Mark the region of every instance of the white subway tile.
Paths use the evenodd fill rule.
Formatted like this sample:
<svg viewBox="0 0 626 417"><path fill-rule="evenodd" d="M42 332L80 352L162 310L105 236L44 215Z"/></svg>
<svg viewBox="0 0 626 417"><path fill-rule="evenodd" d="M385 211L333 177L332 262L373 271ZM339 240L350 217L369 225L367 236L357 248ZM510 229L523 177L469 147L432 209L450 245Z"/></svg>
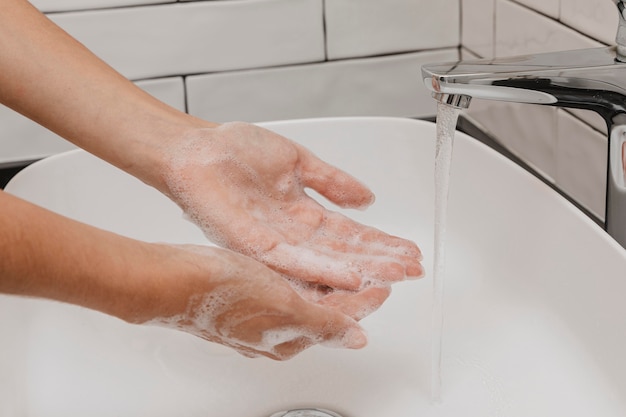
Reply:
<svg viewBox="0 0 626 417"><path fill-rule="evenodd" d="M567 109L566 111L585 122L599 132L608 136L607 131L607 125L604 119L597 113L593 111L588 110L572 109Z"/></svg>
<svg viewBox="0 0 626 417"><path fill-rule="evenodd" d="M5 107L0 106L0 167L38 159L75 148L72 144L34 122ZM181 76L167 79L157 79L141 81L135 84L160 100L182 111L185 109L184 86Z"/></svg>
<svg viewBox="0 0 626 417"><path fill-rule="evenodd" d="M515 3L505 0L497 0L496 25L496 56L506 56L546 52L602 46L602 44L564 26L558 22L530 10Z"/></svg>
<svg viewBox="0 0 626 417"><path fill-rule="evenodd" d="M30 2L42 12L53 12L79 10L83 10L105 8L112 8L117 7L134 6L163 3L175 3L177 0L30 0Z"/></svg>
<svg viewBox="0 0 626 417"><path fill-rule="evenodd" d="M447 50L374 58L350 60L327 63L271 69L191 76L186 79L189 112L204 119L221 122L234 120L257 121L332 116L433 116L436 112L435 102L420 80L419 71L422 64L428 62L458 60L457 48Z"/></svg>
<svg viewBox="0 0 626 417"><path fill-rule="evenodd" d="M558 138L557 155L558 163L556 185L599 218L604 220L607 159L607 140L606 136L592 129L587 125L564 111L558 110Z"/></svg>
<svg viewBox="0 0 626 417"><path fill-rule="evenodd" d="M156 98L165 103L181 111L185 112L185 91L184 82L182 77L172 77L171 78L144 80L137 81L135 84Z"/></svg>
<svg viewBox="0 0 626 417"><path fill-rule="evenodd" d="M495 16L495 0L462 0L462 42L463 46L483 58L492 58L494 53L494 38Z"/></svg>
<svg viewBox="0 0 626 417"><path fill-rule="evenodd" d="M8 108L0 105L0 167L22 162L36 160L57 153L76 148L72 144L66 141L55 134Z"/></svg>
<svg viewBox="0 0 626 417"><path fill-rule="evenodd" d="M514 154L523 160L540 173L548 180L553 182L557 172L557 109L553 107L527 104L508 103L484 100L473 100L467 112L471 117L479 122L487 131L491 135Z"/></svg>
<svg viewBox="0 0 626 417"><path fill-rule="evenodd" d="M545 14L556 19L560 18L559 17L560 9L560 2L563 0L513 0L519 3Z"/></svg>
<svg viewBox="0 0 626 417"><path fill-rule="evenodd" d="M6 107L0 106L0 163L0 167L38 159L76 148L72 144L34 122ZM160 100L179 110L184 111L185 107L185 93L182 77L173 78L149 80L137 82L137 85Z"/></svg>
<svg viewBox="0 0 626 417"><path fill-rule="evenodd" d="M136 79L290 64L320 61L325 60L322 0L242 0L238 1L203 1L166 5L54 14L50 17L112 66L131 79Z"/></svg>
<svg viewBox="0 0 626 417"><path fill-rule="evenodd" d="M469 116L479 122L486 131L493 136L509 150L554 184L600 219L604 218L607 142L606 136L593 129L579 119L560 109L542 106L475 100L467 111Z"/></svg>
<svg viewBox="0 0 626 417"><path fill-rule="evenodd" d="M472 60L481 59L481 57L477 55L473 52L464 47L460 49L460 59L463 60Z"/></svg>
<svg viewBox="0 0 626 417"><path fill-rule="evenodd" d="M582 32L596 39L607 44L614 44L616 36L619 17L618 11L614 2L610 0L561 0L561 20L565 23Z"/></svg>
<svg viewBox="0 0 626 417"><path fill-rule="evenodd" d="M325 4L328 58L331 59L367 56L417 50L458 46L460 42L459 0L326 0Z"/></svg>

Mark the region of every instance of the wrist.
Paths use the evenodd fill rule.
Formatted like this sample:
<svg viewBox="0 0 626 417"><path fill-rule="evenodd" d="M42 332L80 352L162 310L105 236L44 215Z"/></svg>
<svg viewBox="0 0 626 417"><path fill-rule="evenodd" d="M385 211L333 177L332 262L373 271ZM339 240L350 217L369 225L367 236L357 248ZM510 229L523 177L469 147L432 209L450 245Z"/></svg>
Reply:
<svg viewBox="0 0 626 417"><path fill-rule="evenodd" d="M139 242L138 256L128 270L124 282L112 291L107 299L116 299L120 301L111 306L112 314L128 323L142 324L156 320L178 316L187 312L195 295L211 292L216 284L216 278L222 275L219 257L211 251L215 248L207 247L191 247L167 244Z"/></svg>
<svg viewBox="0 0 626 417"><path fill-rule="evenodd" d="M125 157L129 159L122 165L116 165L121 169L138 178L168 196L172 194L170 189L172 177L177 175L177 168L183 163L189 150L193 147L193 143L199 137L206 136L206 131L215 128L219 125L190 117L190 123L171 124L163 123L150 134L138 134L132 149L127 150Z"/></svg>

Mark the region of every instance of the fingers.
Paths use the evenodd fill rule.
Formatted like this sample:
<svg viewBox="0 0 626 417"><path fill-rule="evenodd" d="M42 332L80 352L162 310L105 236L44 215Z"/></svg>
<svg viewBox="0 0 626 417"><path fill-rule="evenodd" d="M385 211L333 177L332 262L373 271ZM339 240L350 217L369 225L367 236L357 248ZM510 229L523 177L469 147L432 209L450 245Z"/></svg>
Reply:
<svg viewBox="0 0 626 417"><path fill-rule="evenodd" d="M318 306L328 313L328 317L323 319L323 323L320 344L330 347L353 349L361 349L367 345L367 336L364 330L360 327L356 321L345 315L337 310L326 308Z"/></svg>
<svg viewBox="0 0 626 417"><path fill-rule="evenodd" d="M423 257L421 251L415 243L405 239L390 235L378 229L358 223L339 213L328 211L325 215L323 223L320 228L321 233L318 233L319 237L323 237L333 250L337 250L345 252L353 252L379 256L387 256L405 261L421 261ZM320 239L320 243L325 241Z"/></svg>
<svg viewBox="0 0 626 417"><path fill-rule="evenodd" d="M310 244L326 250L333 251L346 258L358 269L363 277L369 279L387 283L399 281L404 279L421 277L424 272L421 263L423 256L417 245L411 241L390 235L375 228L360 224L338 213L328 212L325 216L324 221L311 241Z"/></svg>
<svg viewBox="0 0 626 417"><path fill-rule="evenodd" d="M338 291L334 291L323 297L318 303L322 305L335 308L339 310L353 319L359 321L371 314L381 306L391 293L391 287L370 287L358 292Z"/></svg>
<svg viewBox="0 0 626 417"><path fill-rule="evenodd" d="M345 208L355 208L364 209L371 205L374 201L375 197L371 190L359 181L350 175L326 163L315 156L309 151L299 146L298 145L301 161L302 172L300 174L303 185L313 189L338 206Z"/></svg>
<svg viewBox="0 0 626 417"><path fill-rule="evenodd" d="M287 331L293 333L293 337L289 340L279 343L270 349L254 352L275 360L287 360L291 358L312 346L319 344L329 347L353 349L361 349L367 345L367 337L364 330L360 327L356 321L345 315L338 310L314 304L307 303L314 308L312 312L303 312L298 317L304 318L302 322L297 321L294 328L300 329L295 333L292 327L288 327ZM239 349L238 351L247 356L252 357L250 349Z"/></svg>
<svg viewBox="0 0 626 417"><path fill-rule="evenodd" d="M296 291L305 299L320 305L336 309L355 320L359 321L377 310L391 294L391 286L374 286L368 287L359 291L348 291L332 289L328 287L309 284L310 285L302 285L290 278L289 280Z"/></svg>
<svg viewBox="0 0 626 417"><path fill-rule="evenodd" d="M272 268L279 272L309 283L322 284L335 288L351 290L358 290L363 283L357 267L350 265L350 261L337 255L337 253L324 253L314 248L310 248L290 245L285 243L277 245L263 257L262 261Z"/></svg>
<svg viewBox="0 0 626 417"><path fill-rule="evenodd" d="M339 299L330 300L328 305L313 303L301 298L302 302L300 306L294 306L299 313L295 325L303 329L298 336L276 346L273 353L283 357L296 354L315 344L319 344L329 347L356 349L363 348L368 343L366 334L357 321L338 309L330 306ZM356 301L352 304L356 306Z"/></svg>
<svg viewBox="0 0 626 417"><path fill-rule="evenodd" d="M357 290L367 283L373 281L385 284L423 276L424 272L421 262L423 256L417 245L411 241L390 235L378 229L360 224L341 214L324 209L312 199L298 202L298 208L293 215L299 222L286 223L290 228L281 231L283 239L256 258L279 272L308 282L324 284L336 288L350 290ZM307 222L314 216L314 221ZM315 212L315 216L307 215Z"/></svg>
<svg viewBox="0 0 626 417"><path fill-rule="evenodd" d="M299 337L287 342L282 343L278 345L270 352L263 352L262 355L276 360L288 360L312 346L318 343L327 347L337 348L360 349L367 345L367 337L364 331L360 328L349 328L341 332L329 332L322 335L321 341L316 342L312 338L304 336Z"/></svg>
<svg viewBox="0 0 626 417"><path fill-rule="evenodd" d="M370 283L388 284L401 281L409 278L417 278L423 276L423 268L420 262L421 254L415 245L403 242L402 246L388 246L380 242L364 242L357 238L353 238L349 241L333 239L326 235L323 241L317 241L307 242L306 246L295 246L284 243L280 243L262 257L263 262L277 271L286 275L311 283L326 285L337 289L350 290L358 290Z"/></svg>

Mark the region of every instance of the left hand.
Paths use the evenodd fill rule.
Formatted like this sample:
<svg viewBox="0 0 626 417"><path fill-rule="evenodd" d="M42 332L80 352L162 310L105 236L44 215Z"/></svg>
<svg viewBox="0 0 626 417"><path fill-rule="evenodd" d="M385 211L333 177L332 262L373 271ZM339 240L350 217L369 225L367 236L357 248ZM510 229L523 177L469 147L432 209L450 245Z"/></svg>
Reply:
<svg viewBox="0 0 626 417"><path fill-rule="evenodd" d="M371 284L379 287L423 274L420 249L413 243L358 223L338 213L329 211L306 194L305 187L312 188L338 206L346 208L365 208L375 200L372 192L356 179L319 159L303 147L275 133L253 125L238 122L225 124L216 128L198 129L195 133L165 150L169 156L168 168L163 178L167 188L164 192L172 198L205 233L215 243L252 257L283 274L301 281L346 290L360 290Z"/></svg>

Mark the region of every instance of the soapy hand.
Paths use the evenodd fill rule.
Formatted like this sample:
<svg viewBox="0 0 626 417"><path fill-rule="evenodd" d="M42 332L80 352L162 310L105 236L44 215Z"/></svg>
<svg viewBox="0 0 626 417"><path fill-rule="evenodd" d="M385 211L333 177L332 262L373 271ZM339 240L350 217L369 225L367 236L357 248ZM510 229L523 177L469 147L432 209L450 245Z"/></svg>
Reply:
<svg viewBox="0 0 626 417"><path fill-rule="evenodd" d="M366 336L356 321L364 312L364 305L374 310L389 296L389 289L372 287L360 292L333 293L328 296L319 294L314 302L305 300L277 273L248 257L220 248L185 245L181 246L162 245L168 259L172 259L177 265L186 265L188 272L183 277L167 278L158 281L157 297L151 300L148 308L140 307L141 316L133 322L164 326L181 330L234 349L243 355L253 357L261 355L278 360L288 359L315 344L347 348L361 348L367 343Z"/></svg>
<svg viewBox="0 0 626 417"><path fill-rule="evenodd" d="M222 246L252 257L280 273L300 281L345 290L360 290L371 285L380 287L411 277L423 275L420 252L416 244L358 223L338 213L327 210L304 192L307 187L315 190L332 202L343 208L365 208L375 200L372 192L354 178L320 160L303 147L277 134L253 125L238 122L224 124L216 128L200 130L166 151L170 158L164 178L167 187L165 191L205 233L209 239Z"/></svg>

